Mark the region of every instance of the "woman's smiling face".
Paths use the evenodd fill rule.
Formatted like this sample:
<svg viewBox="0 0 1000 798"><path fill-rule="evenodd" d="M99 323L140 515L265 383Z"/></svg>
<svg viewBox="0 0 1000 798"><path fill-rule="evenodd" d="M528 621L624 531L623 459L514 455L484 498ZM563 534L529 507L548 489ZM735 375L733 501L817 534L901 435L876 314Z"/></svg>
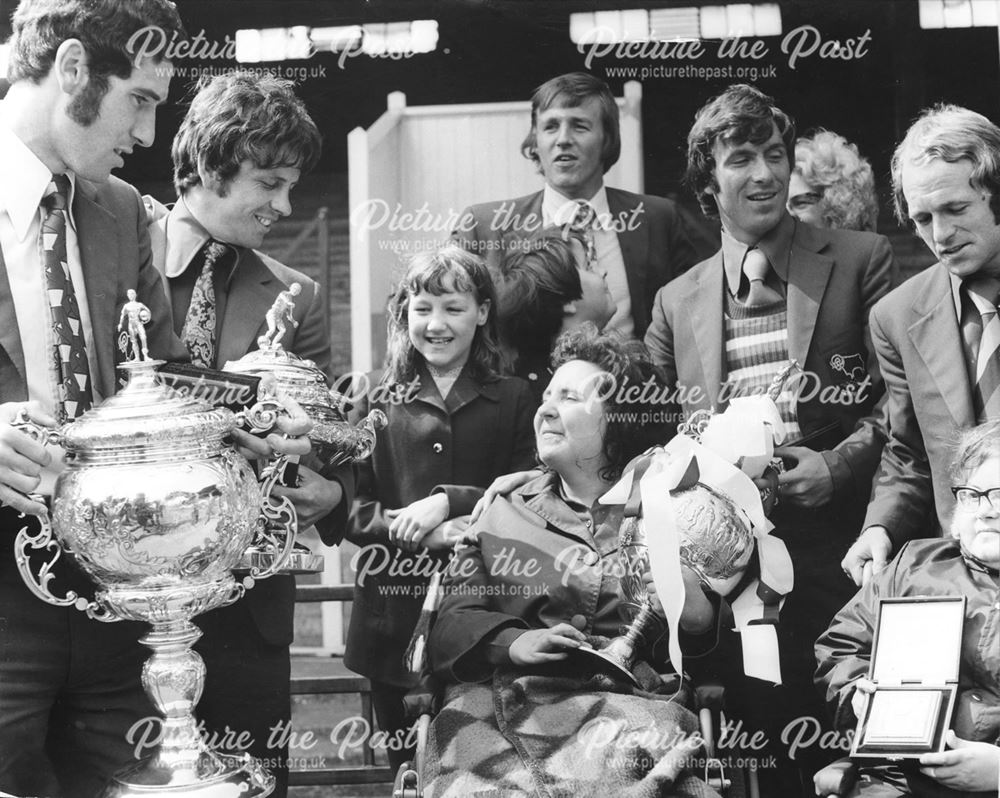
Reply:
<svg viewBox="0 0 1000 798"><path fill-rule="evenodd" d="M607 465L604 449L604 440L607 424L604 412L605 406L602 396L607 383L608 374L596 365L587 361L573 360L560 366L555 372L545 392L542 404L536 413L534 423L538 455L542 462L560 474L566 474L568 469L579 468L596 471Z"/></svg>

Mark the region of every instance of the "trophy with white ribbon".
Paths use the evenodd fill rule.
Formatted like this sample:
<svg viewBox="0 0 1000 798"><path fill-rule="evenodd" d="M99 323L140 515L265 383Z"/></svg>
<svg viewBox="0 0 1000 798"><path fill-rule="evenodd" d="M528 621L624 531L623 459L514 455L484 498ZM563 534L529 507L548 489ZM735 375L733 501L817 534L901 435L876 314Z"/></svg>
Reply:
<svg viewBox="0 0 1000 798"><path fill-rule="evenodd" d="M670 631L669 658L677 674L682 672L682 653L677 633L685 598L682 564L693 570L705 587L725 598L745 583L732 605L744 646L744 663L747 674L780 683L775 625L778 607L793 585L791 562L783 542L769 534L773 527L764 514L761 494L752 479L760 476L773 458L774 441L783 437L783 426L774 400L787 376L798 366L791 362L777 377L766 395L733 400L724 414L704 413L689 421L665 447L652 450L632 462L617 485L601 498L601 503L626 505L619 539L622 570L621 588L631 619L620 635L599 651L580 651L593 662L634 681L631 670L644 645L647 649L663 631L663 624L652 608L643 576L651 574ZM745 574L756 550L760 570L752 580Z"/></svg>

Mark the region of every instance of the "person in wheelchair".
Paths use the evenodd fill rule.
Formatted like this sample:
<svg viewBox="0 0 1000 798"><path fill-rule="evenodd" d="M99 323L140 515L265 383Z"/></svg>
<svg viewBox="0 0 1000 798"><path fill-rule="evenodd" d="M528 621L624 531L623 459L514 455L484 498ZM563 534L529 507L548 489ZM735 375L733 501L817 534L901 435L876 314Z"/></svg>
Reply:
<svg viewBox="0 0 1000 798"><path fill-rule="evenodd" d="M618 593L620 507L597 503L616 482L628 461L664 437L660 425L642 422L643 406L623 400L624 387L645 384L654 370L642 344L597 332L590 324L560 337L551 358L555 371L534 421L537 450L544 472L491 505L475 526L475 542L458 552L443 580L440 611L428 638L429 663L435 678L446 685L443 708L429 728L425 758L425 796L568 794L583 796L716 796L691 770L700 747L695 717L672 695L652 696L664 683L649 665L636 666L637 677L649 692L639 692L576 661L572 652L618 633L622 600ZM714 608L690 571L681 627L696 634L713 628Z"/></svg>
<svg viewBox="0 0 1000 798"><path fill-rule="evenodd" d="M1000 559L1000 420L990 421L965 432L960 440L954 471L955 510L951 521L951 539L925 539L908 542L893 561L838 613L827 632L816 642L817 683L824 687L839 729L854 729L869 684L865 678L868 671L879 597L964 595L967 599L955 709L944 752L924 754L907 775L909 794L916 796L997 796L1000 785L1000 603L998 599Z"/></svg>

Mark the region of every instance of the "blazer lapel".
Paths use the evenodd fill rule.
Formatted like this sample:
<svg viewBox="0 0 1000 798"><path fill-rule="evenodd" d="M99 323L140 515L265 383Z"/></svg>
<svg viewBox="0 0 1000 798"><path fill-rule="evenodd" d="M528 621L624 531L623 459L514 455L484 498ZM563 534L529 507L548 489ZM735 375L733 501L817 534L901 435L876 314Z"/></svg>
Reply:
<svg viewBox="0 0 1000 798"><path fill-rule="evenodd" d="M797 361L800 367L804 368L825 291L834 263L833 259L818 252L825 245L804 225L798 224L792 244L787 291L787 325L789 358Z"/></svg>
<svg viewBox="0 0 1000 798"><path fill-rule="evenodd" d="M227 361L237 360L249 352L258 348L256 340L266 327L265 315L278 295L273 285L274 277L254 252L243 249L237 267L239 274L234 276L226 302L225 316L219 328L220 334L216 347L216 366L222 369ZM289 325L286 337L295 333Z"/></svg>
<svg viewBox="0 0 1000 798"><path fill-rule="evenodd" d="M26 389L26 369L14 302L10 287L9 279L2 250L0 250L0 317L3 321L0 325L0 345L6 352L9 358L16 368Z"/></svg>
<svg viewBox="0 0 1000 798"><path fill-rule="evenodd" d="M945 270L936 264L933 268L938 272L923 295L918 298L913 307L914 322L908 329L909 336L917 352L924 362L936 386L938 394L942 397L958 428L967 428L973 426L975 422L972 396L959 324L956 317L949 279Z"/></svg>
<svg viewBox="0 0 1000 798"><path fill-rule="evenodd" d="M691 329L691 339L689 344L697 350L703 374L703 384L707 393L705 407L716 405L722 381L725 356L723 336L722 302L723 280L723 259L721 249L707 262L694 286L682 300L682 312L687 314ZM674 345L679 351L678 340ZM681 357L687 356L681 351Z"/></svg>
<svg viewBox="0 0 1000 798"><path fill-rule="evenodd" d="M117 338L116 329L119 292L117 282L119 270L119 248L115 220L111 213L88 197L82 181L78 181L73 210L94 340L87 342L94 352L100 373L94 376L101 394L106 398L114 394L116 362L114 348Z"/></svg>
<svg viewBox="0 0 1000 798"><path fill-rule="evenodd" d="M634 229L624 228L617 233L629 289L633 319L637 329L645 329L650 322L646 312L647 302L646 294L648 254L648 228L644 225L639 225ZM635 206L626 200L625 195L614 189L607 187L606 191L609 209L613 222L617 222L630 218Z"/></svg>

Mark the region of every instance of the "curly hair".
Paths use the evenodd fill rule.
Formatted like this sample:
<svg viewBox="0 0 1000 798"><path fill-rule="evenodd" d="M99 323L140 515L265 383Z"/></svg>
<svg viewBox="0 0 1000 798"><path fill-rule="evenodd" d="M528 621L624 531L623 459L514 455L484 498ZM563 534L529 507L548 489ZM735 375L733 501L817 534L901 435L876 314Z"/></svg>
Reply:
<svg viewBox="0 0 1000 798"><path fill-rule="evenodd" d="M602 479L612 482L618 479L627 463L653 445L664 443L668 437L666 424L662 417L666 406L656 403L656 395L663 396L661 384L649 353L643 342L623 338L614 333L602 333L590 322L563 334L557 339L551 358L552 369L574 360L581 360L594 364L606 373L604 383L599 386L607 420L603 449L607 465L598 473ZM644 390L645 385L654 388Z"/></svg>
<svg viewBox="0 0 1000 798"><path fill-rule="evenodd" d="M717 189L714 173L715 168L714 149L717 141L732 144L762 144L770 138L775 125L785 145L791 168L795 138L795 125L791 117L774 105L774 99L749 84L734 84L704 105L697 113L687 140L687 162L685 181L695 194L705 216L718 218L717 206L709 189Z"/></svg>
<svg viewBox="0 0 1000 798"><path fill-rule="evenodd" d="M505 256L500 266L498 321L503 340L515 348L520 355L530 352L549 352L562 327L565 304L582 298L582 286L570 236L582 241L579 234L569 232L564 235L564 229L549 227L537 232Z"/></svg>
<svg viewBox="0 0 1000 798"><path fill-rule="evenodd" d="M830 227L840 229L875 231L878 213L878 203L875 187L874 173L868 160L861 156L856 146L834 132L820 129L813 136L798 138L795 147L795 171L812 187L821 189L822 197L820 208L824 222Z"/></svg>
<svg viewBox="0 0 1000 798"><path fill-rule="evenodd" d="M26 79L38 83L50 73L60 44L69 39L79 39L87 55L88 83L69 109L70 115L80 124L87 126L97 118L101 101L110 87L109 78L128 79L137 65L137 39L145 30L156 31L165 41L174 42L185 39L186 33L174 3L169 0L21 0L13 16L7 79L12 83ZM163 60L163 47L150 56L155 63Z"/></svg>
<svg viewBox="0 0 1000 798"><path fill-rule="evenodd" d="M307 172L314 167L320 155L321 136L303 103L293 94L293 83L272 76L243 72L235 72L202 80L173 142L172 150L175 189L181 195L194 186L202 183L201 172L217 176L225 191L226 183L237 175L243 162L248 160L261 170L287 165Z"/></svg>
<svg viewBox="0 0 1000 798"><path fill-rule="evenodd" d="M472 294L477 305L488 303L490 310L485 323L476 328L468 361L473 378L481 383L496 379L501 370L503 362L495 313L497 302L494 284L487 267L482 259L458 245L450 242L434 251L421 252L411 257L405 274L388 302L386 377L397 385L409 383L417 376L417 365L423 359L409 338L409 306L411 298L423 291L438 296L451 292Z"/></svg>
<svg viewBox="0 0 1000 798"><path fill-rule="evenodd" d="M949 163L967 160L974 165L970 181L973 186L991 193L990 206L996 223L1000 224L1000 128L983 115L955 105L941 104L927 110L913 123L896 149L891 160L891 172L896 215L901 224L911 224L907 204L902 185L902 170L904 163L920 165L937 158Z"/></svg>
<svg viewBox="0 0 1000 798"><path fill-rule="evenodd" d="M552 107L578 107L590 99L597 99L600 104L603 130L602 163L605 174L618 161L621 151L621 140L619 124L619 110L613 94L606 83L592 75L582 72L574 72L557 76L535 89L531 103L531 128L521 146L521 153L538 167L541 163L537 153L537 129L538 115Z"/></svg>
<svg viewBox="0 0 1000 798"><path fill-rule="evenodd" d="M955 457L952 466L952 475L956 483L962 483L980 466L991 458L1000 457L1000 420L994 419L962 432L958 440Z"/></svg>

